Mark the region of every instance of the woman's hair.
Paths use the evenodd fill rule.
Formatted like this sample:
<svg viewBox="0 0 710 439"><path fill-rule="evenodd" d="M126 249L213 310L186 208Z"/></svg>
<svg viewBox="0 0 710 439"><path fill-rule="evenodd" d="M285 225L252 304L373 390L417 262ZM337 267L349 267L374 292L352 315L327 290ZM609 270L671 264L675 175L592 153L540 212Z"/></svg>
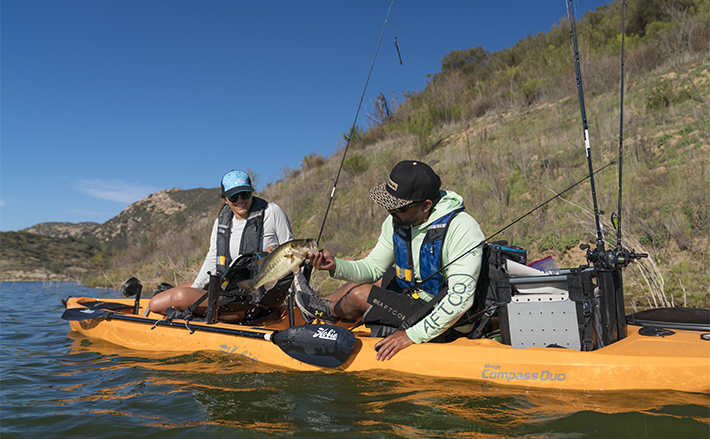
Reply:
<svg viewBox="0 0 710 439"><path fill-rule="evenodd" d="M227 204L226 197L223 196L225 195L220 194L221 201L219 207L218 207L216 216L220 216L219 215L226 204Z"/></svg>

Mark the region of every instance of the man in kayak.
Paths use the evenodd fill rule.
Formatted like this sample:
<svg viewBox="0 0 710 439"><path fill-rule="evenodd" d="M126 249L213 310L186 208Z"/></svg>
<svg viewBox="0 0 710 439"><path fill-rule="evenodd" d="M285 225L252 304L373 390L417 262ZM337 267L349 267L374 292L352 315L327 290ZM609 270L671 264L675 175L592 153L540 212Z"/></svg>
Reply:
<svg viewBox="0 0 710 439"><path fill-rule="evenodd" d="M305 317L333 323L339 319L356 320L362 318L370 327L372 324L391 329L378 334L387 337L376 344L378 360L390 359L399 351L415 343L427 342L439 337L453 327L474 302L474 293L482 262L482 249L479 245L484 237L476 220L463 211L462 197L451 191L440 190L440 178L427 164L417 161L402 161L393 168L386 183L374 187L369 193L373 201L386 210L390 216L383 223L377 245L366 258L356 261L348 261L336 258L325 249L310 253L309 257L314 268L329 271L332 277L352 281L325 298L318 298L300 277L296 278L296 301ZM426 305L441 293L440 300L432 307ZM420 312L426 316L415 323Z"/></svg>
<svg viewBox="0 0 710 439"><path fill-rule="evenodd" d="M293 239L290 223L284 211L277 205L253 196L254 189L248 174L240 170L233 170L222 176L221 187L223 200L219 209L220 213L214 224L211 235L209 250L199 273L194 281L159 293L152 298L149 305L151 311L166 315L170 307L180 312L192 306L205 295L210 277L208 272L224 274L231 263L242 255L269 251L275 247ZM289 274L289 278L279 282L270 290L263 294L260 299L266 307L277 306L285 299L292 278ZM220 318L228 320L243 320L247 310L253 310L256 304L252 303L241 307L246 308L230 314L220 312ZM198 313L204 313L208 301L204 300L193 309ZM222 297L219 304L225 306L229 300Z"/></svg>

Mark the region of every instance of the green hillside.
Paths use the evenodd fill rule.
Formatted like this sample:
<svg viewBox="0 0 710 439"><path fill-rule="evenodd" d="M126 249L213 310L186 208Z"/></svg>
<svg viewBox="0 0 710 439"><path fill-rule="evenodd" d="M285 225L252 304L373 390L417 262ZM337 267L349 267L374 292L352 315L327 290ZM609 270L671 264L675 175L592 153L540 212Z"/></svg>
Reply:
<svg viewBox="0 0 710 439"><path fill-rule="evenodd" d="M383 181L398 160L415 158L428 162L442 177L445 188L459 192L488 237L588 174L568 25L564 22L547 33L529 37L506 51L489 54L478 47L463 56L455 51L442 58L442 69L422 92L409 94L402 103L388 102L394 112L389 118L371 117L376 123L354 133L320 244L343 257L360 257L373 247L385 214L368 197L368 189ZM710 83L708 3L696 2L682 12L660 8L657 15L631 8L631 20L644 34L627 33L624 106L624 172L622 208L624 245L652 256L626 271L630 307L664 304L710 305L709 243L710 221L710 101ZM619 151L620 67L620 1L586 14L578 25L583 78L593 160L596 170L617 159ZM529 249L533 259L552 255L560 267L585 263L579 244L595 242L590 187L587 181L507 230L501 238ZM305 156L300 169L292 170L264 191L266 197L279 203L289 213L297 236L317 237L343 150L329 158ZM614 234L608 218L617 208L618 167L612 166L595 176L597 194L608 234ZM319 278L325 291L334 287L327 279ZM643 16L658 19L642 26ZM457 58L467 62L450 62Z"/></svg>
<svg viewBox="0 0 710 439"><path fill-rule="evenodd" d="M352 131L343 127L351 140L320 244L343 258L359 258L374 246L385 213L369 199L368 189L384 181L393 165L404 158L427 161L442 177L444 187L463 195L468 212L478 220L487 237L493 235L547 200L588 176L568 23L562 22L546 32L531 36L503 51L490 53L473 40L469 48L442 54L441 70L430 75L425 89L395 97L377 96L366 123ZM628 1L625 61L622 224L625 247L651 255L624 272L630 308L665 305L710 307L710 97L710 4L705 0L678 0L669 4L663 0ZM83 279L93 285L119 286L128 276L138 276L148 288L165 280L175 284L193 280L209 245L209 233L218 202L216 188L212 194L173 190L153 194L96 229L94 244L102 246L103 268ZM621 39L621 2L617 0L586 14L577 24L592 160L597 171L618 158L619 150ZM578 244L595 242L590 185L585 180L558 199L535 211L497 237L528 249L531 260L552 256L560 267L586 263ZM298 169L284 169L282 179L268 184L260 195L279 204L288 213L296 238L317 238L345 149L345 141L333 156L305 155ZM616 238L608 217L617 209L618 165L612 164L595 175L597 197L612 248ZM336 287L338 283L317 272L312 282L323 294ZM163 209L178 203L184 208L171 213ZM167 195L173 202L160 201Z"/></svg>

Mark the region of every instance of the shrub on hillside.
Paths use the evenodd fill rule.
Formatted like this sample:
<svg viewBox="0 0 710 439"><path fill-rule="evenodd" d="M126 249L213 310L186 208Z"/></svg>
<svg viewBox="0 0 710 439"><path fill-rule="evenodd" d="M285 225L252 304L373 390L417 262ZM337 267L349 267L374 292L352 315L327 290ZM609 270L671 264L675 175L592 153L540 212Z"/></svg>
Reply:
<svg viewBox="0 0 710 439"><path fill-rule="evenodd" d="M362 155L358 154L354 154L344 160L343 165L343 170L349 171L355 174L360 174L366 171L368 167L368 163L366 158Z"/></svg>

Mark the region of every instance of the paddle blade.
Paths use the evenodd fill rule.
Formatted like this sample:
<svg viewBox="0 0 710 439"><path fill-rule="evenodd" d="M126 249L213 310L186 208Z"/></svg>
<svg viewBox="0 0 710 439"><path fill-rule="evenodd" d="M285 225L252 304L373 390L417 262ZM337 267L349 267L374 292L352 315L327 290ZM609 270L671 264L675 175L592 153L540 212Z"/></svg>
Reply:
<svg viewBox="0 0 710 439"><path fill-rule="evenodd" d="M106 317L109 313L108 311L99 309L79 308L70 308L65 310L61 317L63 319L69 321L82 321Z"/></svg>
<svg viewBox="0 0 710 439"><path fill-rule="evenodd" d="M271 340L282 349L286 354L303 362L323 367L337 367L343 364L349 357L355 343L355 336L348 329L336 326L309 324L290 328L275 332Z"/></svg>

